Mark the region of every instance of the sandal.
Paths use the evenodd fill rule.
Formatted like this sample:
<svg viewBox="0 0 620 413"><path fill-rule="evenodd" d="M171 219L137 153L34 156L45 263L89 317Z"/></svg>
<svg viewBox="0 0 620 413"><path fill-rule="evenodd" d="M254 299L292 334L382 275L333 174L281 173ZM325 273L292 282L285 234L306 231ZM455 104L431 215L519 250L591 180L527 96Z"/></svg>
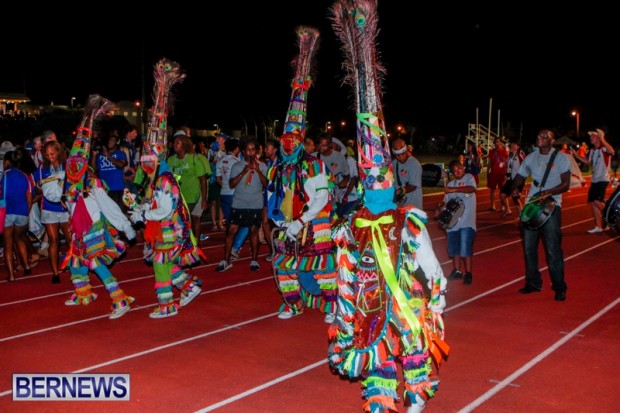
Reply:
<svg viewBox="0 0 620 413"><path fill-rule="evenodd" d="M503 218L511 215L511 212L504 212L502 215Z"/></svg>

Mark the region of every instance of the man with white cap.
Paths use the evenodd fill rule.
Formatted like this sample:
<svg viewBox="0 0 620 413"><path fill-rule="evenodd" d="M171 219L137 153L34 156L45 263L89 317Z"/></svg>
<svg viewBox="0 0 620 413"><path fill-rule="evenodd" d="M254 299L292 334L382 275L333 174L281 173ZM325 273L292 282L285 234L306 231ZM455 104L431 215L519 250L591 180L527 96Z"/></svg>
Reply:
<svg viewBox="0 0 620 413"><path fill-rule="evenodd" d="M590 150L587 158L581 156L573 149L571 149L573 156L582 162L588 165L592 165L592 172L591 185L588 194L588 203L590 204L595 223L595 227L587 231L589 234L597 234L601 233L605 230L602 218L602 212L605 206L604 200L607 187L609 185L611 169L610 170L611 160L616 150L606 141L604 131L600 129L595 129L597 130L588 132L593 148Z"/></svg>

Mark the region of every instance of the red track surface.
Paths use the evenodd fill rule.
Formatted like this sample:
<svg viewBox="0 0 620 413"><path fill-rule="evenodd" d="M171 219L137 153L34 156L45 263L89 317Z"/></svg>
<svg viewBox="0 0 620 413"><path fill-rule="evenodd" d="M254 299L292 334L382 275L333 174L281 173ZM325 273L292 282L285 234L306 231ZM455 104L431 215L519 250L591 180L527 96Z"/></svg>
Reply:
<svg viewBox="0 0 620 413"><path fill-rule="evenodd" d="M153 269L143 263L141 243L129 249L127 256L112 268L124 290L137 299L132 310L119 320L108 320L110 300L95 275L92 280L101 296L95 303L84 307L67 307L63 304L72 291L68 273L63 274L61 285L52 285L48 260L43 260L29 277L18 273L17 283L7 283L5 268L0 285L1 330L0 335L0 412L198 412L363 412L359 383L342 379L330 371L327 362L327 326L316 309L289 320L279 320L276 315L280 299L263 249L260 272L249 272L249 246L244 246L241 257L227 273L214 272L223 255L223 232L217 232L201 244L210 262L189 271L203 279L203 294L173 318L154 320L147 317L155 304ZM567 302L554 302L542 249L543 293L526 295L516 293L523 283L524 266L516 218L502 219L499 212L487 212L489 190L478 190L478 230L475 244L474 281L470 287L457 280L450 282L445 317L447 340L453 349L448 360L440 369L441 384L436 398L429 403L425 412L618 412L620 401L620 300L619 237L613 232L597 235L585 234L593 225L585 188L565 194L562 213L567 287ZM128 373L132 376L130 402L16 402L12 401L12 373L79 373ZM447 275L451 271L444 234L432 220L428 225L437 255ZM442 195L425 195L425 209L430 212Z"/></svg>

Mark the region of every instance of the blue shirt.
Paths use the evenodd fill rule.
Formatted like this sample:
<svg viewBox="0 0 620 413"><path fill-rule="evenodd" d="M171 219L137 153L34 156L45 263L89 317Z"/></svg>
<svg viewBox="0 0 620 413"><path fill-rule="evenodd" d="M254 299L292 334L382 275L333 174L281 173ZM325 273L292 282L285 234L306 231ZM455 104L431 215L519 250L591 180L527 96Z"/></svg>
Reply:
<svg viewBox="0 0 620 413"><path fill-rule="evenodd" d="M123 172L125 168L119 168L112 164L108 157L112 157L117 160L121 160L128 161L125 152L121 150L115 150L108 156L106 156L100 153L97 157L97 164L96 162L99 178L107 185L110 190L122 191L124 188Z"/></svg>
<svg viewBox="0 0 620 413"><path fill-rule="evenodd" d="M2 179L3 183L3 192L5 196L6 206L6 215L11 214L25 216L29 215L28 205L26 199L27 192L32 191L31 183L26 174L17 169L9 169L5 171ZM6 182L6 188L4 188L4 182Z"/></svg>

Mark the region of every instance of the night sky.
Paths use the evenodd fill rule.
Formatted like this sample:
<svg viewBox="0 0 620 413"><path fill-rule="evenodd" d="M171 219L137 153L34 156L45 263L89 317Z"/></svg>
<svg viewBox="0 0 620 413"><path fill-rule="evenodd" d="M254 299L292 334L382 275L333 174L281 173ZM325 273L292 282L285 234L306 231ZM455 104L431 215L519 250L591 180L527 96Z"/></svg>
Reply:
<svg viewBox="0 0 620 413"><path fill-rule="evenodd" d="M93 92L114 100L141 100L143 79L147 107L151 106L152 67L161 56L177 61L188 75L184 83L176 87L176 114L170 122L204 129L216 123L225 129L241 128L244 119L252 132L253 125L284 120L290 94L290 81L294 73L290 63L297 53L295 26L308 25L320 29L321 39L315 61L316 71L314 87L309 92L309 122L313 124L355 120L349 86L342 86L342 54L328 17L332 1L312 0L292 2L284 9L279 2L223 3L212 9L214 3L203 3L195 8L178 1L163 9L149 9L139 14L122 9L126 3L98 3L98 12L89 14L85 10L37 9L35 16L12 19L4 29L3 62L0 71L0 92L26 92L34 104L70 105L73 95L80 104ZM384 86L384 111L388 127L397 123L415 126L416 134L427 136L465 134L468 123L475 122L476 107L480 108L480 123L488 124L489 99L493 99L493 130L496 126L498 108L502 119L514 128L524 127L524 140L534 141L531 134L542 127L558 127L568 131L576 125L569 112L576 107L581 112L581 133L595 127L607 127L612 137L620 115L618 70L612 60L618 49L616 24L608 23L614 13L583 4L574 9L539 10L522 4L503 3L495 8L483 8L472 3L455 6L445 3L429 4L380 0L378 50L387 72ZM77 13L82 19L68 18Z"/></svg>

